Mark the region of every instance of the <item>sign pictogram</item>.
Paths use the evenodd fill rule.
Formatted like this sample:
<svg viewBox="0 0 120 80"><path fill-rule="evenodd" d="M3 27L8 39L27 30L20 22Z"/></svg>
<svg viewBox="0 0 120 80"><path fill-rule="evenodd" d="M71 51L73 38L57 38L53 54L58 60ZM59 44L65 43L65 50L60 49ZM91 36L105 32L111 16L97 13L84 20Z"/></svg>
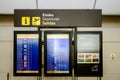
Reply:
<svg viewBox="0 0 120 80"><path fill-rule="evenodd" d="M41 22L41 18L39 17L32 17L32 25L40 25L41 24L40 20Z"/></svg>
<svg viewBox="0 0 120 80"><path fill-rule="evenodd" d="M25 25L30 25L30 17L22 17L21 20L22 23L20 23L24 26Z"/></svg>

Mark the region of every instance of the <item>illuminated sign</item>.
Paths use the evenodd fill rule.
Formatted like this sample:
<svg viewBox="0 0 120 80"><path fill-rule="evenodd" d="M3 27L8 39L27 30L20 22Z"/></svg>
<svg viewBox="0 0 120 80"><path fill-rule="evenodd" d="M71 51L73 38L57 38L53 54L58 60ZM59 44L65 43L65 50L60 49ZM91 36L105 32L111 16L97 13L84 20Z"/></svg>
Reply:
<svg viewBox="0 0 120 80"><path fill-rule="evenodd" d="M38 9L40 10L32 9L18 9L14 10L14 26L17 27L31 27L29 26L34 27L78 27L82 26L83 27L87 26L88 27L92 26L93 28L93 26L98 27L96 26L101 27L102 20L101 19L101 10L94 9L88 10L68 10L70 9L66 10L68 9L58 10L51 10L47 9L49 10L45 9L46 10L40 9L42 10ZM22 23L21 20L22 17L27 17L25 18L23 18ZM30 17L30 19L27 18Z"/></svg>

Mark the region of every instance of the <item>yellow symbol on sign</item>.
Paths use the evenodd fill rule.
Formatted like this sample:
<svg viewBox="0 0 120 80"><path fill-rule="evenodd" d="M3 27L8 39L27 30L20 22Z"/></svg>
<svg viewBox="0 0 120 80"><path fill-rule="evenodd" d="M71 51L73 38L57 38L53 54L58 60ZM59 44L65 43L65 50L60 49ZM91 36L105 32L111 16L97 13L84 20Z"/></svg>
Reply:
<svg viewBox="0 0 120 80"><path fill-rule="evenodd" d="M32 25L40 25L41 24L40 20L41 22L41 18L39 17L32 17Z"/></svg>
<svg viewBox="0 0 120 80"><path fill-rule="evenodd" d="M30 17L22 17L21 21L22 23L22 25L30 25Z"/></svg>

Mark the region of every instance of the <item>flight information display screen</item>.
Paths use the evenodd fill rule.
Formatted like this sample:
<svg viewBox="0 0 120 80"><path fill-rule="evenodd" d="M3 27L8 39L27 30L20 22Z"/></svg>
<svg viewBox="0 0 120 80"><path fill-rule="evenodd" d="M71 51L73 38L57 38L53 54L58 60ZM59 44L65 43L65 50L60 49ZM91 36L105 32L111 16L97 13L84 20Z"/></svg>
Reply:
<svg viewBox="0 0 120 80"><path fill-rule="evenodd" d="M78 65L80 63L99 63L100 61L99 56L100 58L99 54L100 56L100 38L99 34L78 34L77 37L77 61Z"/></svg>
<svg viewBox="0 0 120 80"><path fill-rule="evenodd" d="M21 73L26 74L36 74L40 73L39 70L40 70L39 65L40 64L39 61L40 63L39 58L40 58L39 53L39 34L33 34L35 33L31 34L23 34L23 33L21 34L17 33L16 36L16 41L15 45L16 43L15 48L16 48L15 51L15 62L14 60L15 64L14 62L15 66L15 73L18 74L23 74Z"/></svg>
<svg viewBox="0 0 120 80"><path fill-rule="evenodd" d="M69 34L47 34L47 64L46 62L47 69L47 73L69 73L70 69L69 61L70 59L69 60L70 53L69 55L70 51L69 53L70 50L70 46L69 48L70 45L69 42L70 44L69 39Z"/></svg>

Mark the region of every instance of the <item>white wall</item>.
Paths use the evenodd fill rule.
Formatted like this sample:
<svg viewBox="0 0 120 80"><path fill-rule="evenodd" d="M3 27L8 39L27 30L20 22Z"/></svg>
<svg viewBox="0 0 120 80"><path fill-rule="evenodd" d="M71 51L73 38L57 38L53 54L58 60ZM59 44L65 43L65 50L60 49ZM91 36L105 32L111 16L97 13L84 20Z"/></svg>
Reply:
<svg viewBox="0 0 120 80"><path fill-rule="evenodd" d="M81 28L77 29L80 31L87 30L93 31L94 30L102 30L103 32L103 76L102 80L120 80L120 48L120 17L103 17L103 22L102 26L104 27L94 28L95 27L89 28L90 27L85 28ZM0 80L7 80L7 78L6 76L9 71L10 75L10 80L37 80L37 77L13 77L13 31L16 30L37 30L37 28L14 28L13 16L0 16ZM71 78L69 77L55 77L57 78L49 77L43 77L42 76L43 80L71 80ZM79 77L78 80L97 80L97 78L95 77ZM111 58L111 54L113 54L115 55L115 59L113 61Z"/></svg>

